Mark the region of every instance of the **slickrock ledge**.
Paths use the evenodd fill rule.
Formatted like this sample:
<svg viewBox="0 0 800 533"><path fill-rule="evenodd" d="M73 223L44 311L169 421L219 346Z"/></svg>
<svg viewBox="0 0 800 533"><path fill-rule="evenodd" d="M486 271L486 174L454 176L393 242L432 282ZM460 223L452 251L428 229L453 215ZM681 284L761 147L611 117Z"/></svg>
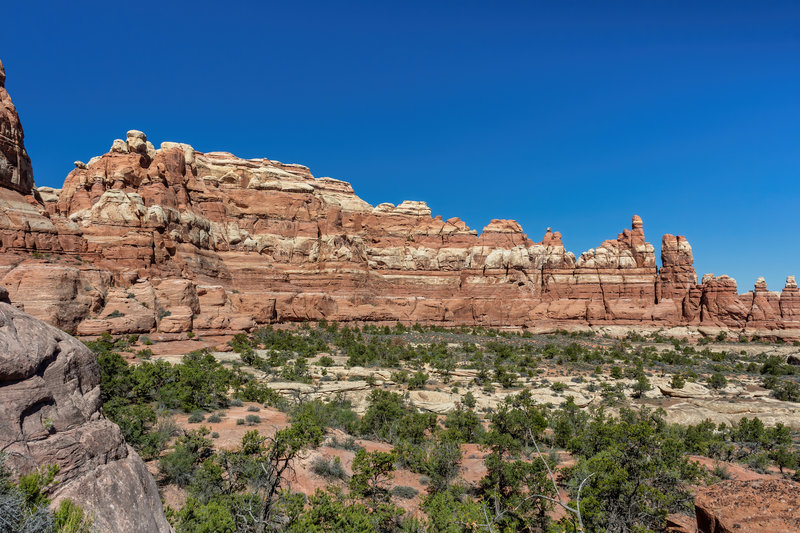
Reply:
<svg viewBox="0 0 800 533"><path fill-rule="evenodd" d="M630 229L577 256L564 249L560 233L548 229L539 243L531 240L514 220L494 220L479 233L457 218L431 217L430 207L418 200L372 206L358 197L348 183L330 178L315 178L307 167L265 159L242 159L225 152L200 153L187 144L165 142L157 149L142 131L132 130L112 143L108 153L76 164L61 189L34 187L17 115L4 88L0 88L0 125L14 144L4 145L0 173L0 280L8 289L11 300L36 317L76 334L212 331L240 331L276 321L331 320L542 328L627 326L665 328L680 326L732 329L800 339L800 293L792 276L781 293L771 292L759 281L753 291L739 295L735 279L710 275L698 283L690 244L683 236L664 235L661 248L662 267L657 269L654 246L646 241L642 219L634 215Z"/></svg>
<svg viewBox="0 0 800 533"><path fill-rule="evenodd" d="M697 530L701 533L755 533L759 532L782 533L791 533L800 531L800 484L787 480L764 480L742 481L731 480L722 482L700 490L695 500Z"/></svg>

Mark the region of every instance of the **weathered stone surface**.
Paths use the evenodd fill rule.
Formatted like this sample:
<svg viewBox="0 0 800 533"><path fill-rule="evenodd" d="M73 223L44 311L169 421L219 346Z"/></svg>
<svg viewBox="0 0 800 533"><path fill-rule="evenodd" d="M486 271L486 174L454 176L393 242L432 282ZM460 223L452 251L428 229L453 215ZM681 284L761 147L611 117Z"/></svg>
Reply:
<svg viewBox="0 0 800 533"><path fill-rule="evenodd" d="M447 325L468 324L535 327L616 326L731 328L792 338L800 336L800 293L792 276L781 293L770 292L760 281L752 292L738 295L735 279L709 276L698 284L691 247L683 236L664 235L661 248L662 268L657 269L654 247L646 241L642 219L634 215L630 229L577 256L565 249L559 233L547 229L540 243L532 241L515 220L493 220L479 233L457 218L433 217L425 202L371 205L356 196L349 183L330 178L315 178L307 167L263 159L242 159L225 152L199 153L187 144L164 142L157 151L142 131L131 130L106 153L72 169L61 189L23 190L13 184L0 188L0 281L8 287L11 301L60 328L88 335L110 330L116 333L241 330L276 321L327 320L346 321L397 321ZM126 297L142 283L154 294Z"/></svg>
<svg viewBox="0 0 800 533"><path fill-rule="evenodd" d="M695 501L697 528L700 533L754 533L758 532L787 533L800 531L800 484L787 480L766 480L738 481L730 480L699 489Z"/></svg>
<svg viewBox="0 0 800 533"><path fill-rule="evenodd" d="M28 194L33 187L33 174L30 159L24 147L24 133L17 112L5 87L6 76L2 62L0 62L0 186L12 189L23 194Z"/></svg>
<svg viewBox="0 0 800 533"><path fill-rule="evenodd" d="M67 496L95 515L98 530L116 532L172 531L163 514L157 487L136 452L126 444L118 427L103 417L100 411L99 367L93 354L79 341L5 303L0 303L0 447L6 454L6 463L19 473L26 473L43 465L58 465L57 485L52 495L55 504Z"/></svg>

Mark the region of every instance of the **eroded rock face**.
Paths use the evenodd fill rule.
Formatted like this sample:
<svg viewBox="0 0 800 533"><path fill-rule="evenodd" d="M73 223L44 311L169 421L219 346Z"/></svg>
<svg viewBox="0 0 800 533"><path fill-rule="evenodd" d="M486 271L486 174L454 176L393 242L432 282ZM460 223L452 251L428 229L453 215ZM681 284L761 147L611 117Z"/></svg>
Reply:
<svg viewBox="0 0 800 533"><path fill-rule="evenodd" d="M30 159L25 149L23 140L24 136L22 128L17 112L5 87L6 74L2 63L0 61L0 186L12 189L27 195L33 187L33 176Z"/></svg>
<svg viewBox="0 0 800 533"><path fill-rule="evenodd" d="M171 530L164 516L156 484L137 453L126 444L118 427L100 414L100 371L94 355L81 343L67 334L28 315L6 303L0 302L0 447L6 455L6 463L20 474L48 465L58 465L57 486L52 496L55 503L68 497L95 515L98 530L116 532L166 532Z"/></svg>
<svg viewBox="0 0 800 533"><path fill-rule="evenodd" d="M697 528L700 533L754 533L758 532L789 533L800 531L800 484L787 480L766 480L738 481L730 480L700 489L695 500Z"/></svg>
<svg viewBox="0 0 800 533"><path fill-rule="evenodd" d="M187 144L164 143L157 150L142 131L131 130L104 155L76 163L61 189L24 190L15 186L0 187L0 277L13 302L61 329L82 334L243 330L270 322L325 319L340 321L398 321L448 325L473 324L492 326L634 325L744 328L800 334L800 292L791 278L782 293L772 293L759 283L753 292L739 295L735 280L722 275L697 281L691 246L683 236L665 235L661 247L662 269L657 269L654 247L646 241L642 219L634 215L630 228L577 257L564 248L560 233L548 229L539 243L530 239L515 220L494 220L479 233L457 218L433 217L425 202L384 203L374 207L356 196L349 183L326 177L316 179L306 167L263 159L244 160L223 152L199 153ZM171 284L183 283L180 297Z"/></svg>

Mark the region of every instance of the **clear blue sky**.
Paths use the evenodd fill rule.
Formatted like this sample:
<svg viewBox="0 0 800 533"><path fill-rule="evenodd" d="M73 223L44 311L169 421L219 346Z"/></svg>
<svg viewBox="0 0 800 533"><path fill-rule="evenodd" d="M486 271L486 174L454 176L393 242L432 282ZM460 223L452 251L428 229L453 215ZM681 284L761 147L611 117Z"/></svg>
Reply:
<svg viewBox="0 0 800 533"><path fill-rule="evenodd" d="M643 216L647 237L659 249L662 233L685 234L693 245L698 273L727 273L738 280L741 293L752 288L756 276L765 275L771 289L781 289L786 275L800 273L798 186L800 182L800 2L379 2L360 3L162 2L5 2L0 53L8 74L7 86L20 112L37 185L60 186L73 163L103 153L129 129L143 129L157 146L164 140L188 142L200 151L227 150L244 157L265 157L308 165L316 175L350 180L359 195L371 203L426 200L437 215L458 216L479 230L493 218L516 218L535 241L549 225L563 233L566 246L578 254L629 226L632 213Z"/></svg>

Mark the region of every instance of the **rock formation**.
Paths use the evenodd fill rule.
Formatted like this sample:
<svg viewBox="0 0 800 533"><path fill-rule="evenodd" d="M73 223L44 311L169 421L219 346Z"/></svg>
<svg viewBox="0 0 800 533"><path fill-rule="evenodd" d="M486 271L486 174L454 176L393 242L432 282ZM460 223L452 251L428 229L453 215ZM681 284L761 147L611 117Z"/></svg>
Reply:
<svg viewBox="0 0 800 533"><path fill-rule="evenodd" d="M33 176L30 159L25 149L23 141L24 136L22 128L17 112L5 87L6 74L2 63L0 61L0 186L12 189L25 194L29 193L33 186Z"/></svg>
<svg viewBox="0 0 800 533"><path fill-rule="evenodd" d="M163 514L157 486L137 453L126 444L118 427L100 414L100 370L94 355L80 342L65 333L26 314L6 303L0 302L0 450L6 455L5 464L21 474L36 470L41 466L58 465L57 484L52 496L55 503L68 497L93 514L99 531L120 532L161 532L172 531Z"/></svg>
<svg viewBox="0 0 800 533"><path fill-rule="evenodd" d="M800 484L786 480L770 480L736 481L732 480L722 482L699 490L695 503L697 530L701 533L754 533L758 532L787 533L800 531Z"/></svg>
<svg viewBox="0 0 800 533"><path fill-rule="evenodd" d="M739 296L734 279L723 276L697 281L691 247L683 236L664 235L661 251L662 267L657 269L654 247L646 241L642 220L634 215L631 228L577 257L564 249L560 234L548 229L540 242L533 242L515 221L494 220L479 233L457 218L433 217L425 202L384 203L374 207L357 197L349 184L332 178L314 178L307 167L263 159L241 159L223 152L200 153L187 144L163 143L157 150L142 131L129 131L125 139L114 140L108 153L76 165L61 189L20 187L12 183L0 188L0 281L9 289L11 300L28 312L66 330L80 334L243 330L268 322L324 319L342 321L398 321L448 325L473 324L492 326L558 327L573 325L684 325L758 329L790 337L800 337L800 294L792 278L780 295L759 284L753 292ZM31 175L25 158L17 159L9 175ZM6 106L3 121L19 125L12 107Z"/></svg>

